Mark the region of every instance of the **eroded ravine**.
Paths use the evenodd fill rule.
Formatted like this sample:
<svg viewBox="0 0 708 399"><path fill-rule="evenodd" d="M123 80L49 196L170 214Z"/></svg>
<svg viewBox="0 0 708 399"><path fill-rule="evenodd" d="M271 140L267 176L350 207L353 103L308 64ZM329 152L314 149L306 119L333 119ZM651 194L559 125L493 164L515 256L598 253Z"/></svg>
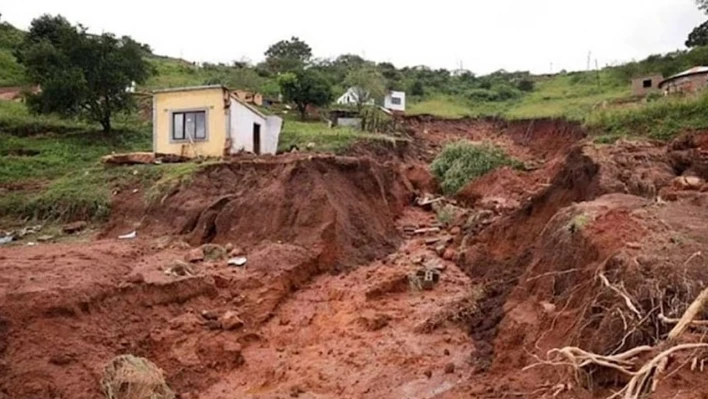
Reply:
<svg viewBox="0 0 708 399"><path fill-rule="evenodd" d="M0 256L0 392L11 398L55 398L100 397L101 368L115 355L126 353L147 357L164 369L169 383L182 398L203 399L238 397L425 398L543 396L563 379L563 371L539 367L519 373L555 346L578 345L600 351L656 342L665 327L627 329L633 325L621 303L597 278L599 272L637 298L637 306L655 326L660 302L674 318L707 278L694 254L707 252L705 173L702 140L690 137L671 146L645 142L599 147L583 142L584 133L577 125L550 120L509 123L497 121L439 121L422 119L409 121L414 141L388 158L385 148L356 148L371 159L300 155L242 160L211 166L187 185L148 207L139 196L122 195L102 241L2 249ZM433 187L424 167L445 143L461 139L494 142L531 167L526 170L499 169L469 185L456 197L459 216L438 230L411 235L411 228L438 226L435 211L413 206L413 196ZM191 276L166 275L165 269L204 243L242 245L249 262L244 269L228 267L223 260L197 262ZM614 374L594 374L597 386L575 386L562 392L566 397L599 396L623 384ZM432 290L420 290L409 278L425 266L444 269ZM137 227L140 237L134 241L115 241L116 232ZM691 373L675 373L698 387L702 381ZM239 323L225 329L227 314L238 315ZM436 244L441 240L449 244L441 251Z"/></svg>

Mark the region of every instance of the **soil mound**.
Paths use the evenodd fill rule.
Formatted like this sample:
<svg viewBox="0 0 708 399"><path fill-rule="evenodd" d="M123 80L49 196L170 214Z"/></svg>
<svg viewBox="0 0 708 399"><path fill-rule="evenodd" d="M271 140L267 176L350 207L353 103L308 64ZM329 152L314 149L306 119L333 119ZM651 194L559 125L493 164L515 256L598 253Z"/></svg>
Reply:
<svg viewBox="0 0 708 399"><path fill-rule="evenodd" d="M138 230L138 234L159 235L184 235L193 246L207 243L232 244L248 249L266 240L291 244L307 248L318 255L323 265L331 266L335 263L349 266L364 262L395 248L399 241L392 221L410 201L410 185L396 170L366 159L325 156L292 156L267 159L241 160L209 166L195 176L192 181L165 197L158 203L148 208Z"/></svg>

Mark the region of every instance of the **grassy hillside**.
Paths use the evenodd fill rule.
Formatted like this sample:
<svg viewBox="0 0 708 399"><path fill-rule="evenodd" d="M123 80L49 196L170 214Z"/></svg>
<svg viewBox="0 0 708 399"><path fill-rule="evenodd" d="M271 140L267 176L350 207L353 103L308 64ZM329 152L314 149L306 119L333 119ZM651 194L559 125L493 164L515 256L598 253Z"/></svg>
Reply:
<svg viewBox="0 0 708 399"><path fill-rule="evenodd" d="M594 72L563 73L552 76L533 76L523 72L509 73L502 71L479 77L467 72L453 72L419 67L398 69L387 63L376 64L391 86L409 92L409 114L429 114L450 118L493 115L511 118L563 117L583 122L596 133L598 141L611 141L620 137L641 135L659 139L669 139L679 132L688 129L708 129L708 96L637 99L631 96L629 82L632 77L659 71L667 76L694 65L708 64L708 47L677 52ZM100 157L113 152L150 150L150 122L133 116L119 115L114 122L117 132L110 136L102 135L95 124L51 116L31 115L23 103L0 101L0 218L53 220L100 219L107 216L113 192L123 187L141 185L147 199L154 198L163 189L186 179L201 166L193 164L107 168L99 164ZM266 94L277 94L278 90L275 80L268 72L249 65L195 65L186 61L151 55L148 59L158 73L139 89L148 90L159 88L223 83L231 87L256 90ZM302 150L341 152L358 140L375 140L396 141L386 136L363 133L344 128L330 129L322 122L302 123L287 115L278 149L285 152L295 145ZM0 86L27 85L23 69L13 56L13 50L22 40L24 33L7 24L0 24ZM336 59L318 62L315 66L338 89L352 64L368 62L356 56L346 55Z"/></svg>
<svg viewBox="0 0 708 399"><path fill-rule="evenodd" d="M26 83L23 68L17 63L15 58L12 53L14 48L21 42L24 35L23 32L6 23L0 23L0 87L5 86L14 86Z"/></svg>
<svg viewBox="0 0 708 399"><path fill-rule="evenodd" d="M536 77L534 89L517 99L496 102L468 100L459 96L441 96L424 100L411 104L410 114L428 114L452 117L496 115L513 119L547 117L564 117L576 120L584 120L594 109L613 102L631 100L630 83L620 79L611 69L598 72L581 72L562 74L550 77Z"/></svg>

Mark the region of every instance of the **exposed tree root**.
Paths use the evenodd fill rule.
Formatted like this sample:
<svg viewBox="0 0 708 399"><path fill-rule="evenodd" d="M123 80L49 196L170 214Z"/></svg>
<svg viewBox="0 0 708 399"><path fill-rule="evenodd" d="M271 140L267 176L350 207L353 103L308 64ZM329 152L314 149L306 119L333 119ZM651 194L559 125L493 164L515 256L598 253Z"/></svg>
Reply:
<svg viewBox="0 0 708 399"><path fill-rule="evenodd" d="M677 324L671 331L668 336L668 340L673 340L683 333L688 326L692 323L695 318L702 309L708 299L708 288L705 288L698 296L688 308L683 315L679 320Z"/></svg>
<svg viewBox="0 0 708 399"><path fill-rule="evenodd" d="M660 352L642 366L636 371L635 359L638 355L655 350L659 347L644 346L638 347L619 354L607 356L591 353L576 347L568 347L550 350L547 355L548 361L541 361L525 368L524 371L538 365L571 366L576 372L588 366L593 365L613 369L632 378L623 389L608 398L639 399L646 394L655 391L659 381L657 377L665 371L668 365L670 357L673 353L684 350L694 350L708 347L708 343L690 343L676 345ZM706 287L686 310L680 319L670 319L660 314L659 319L664 323L676 325L669 334L666 342L671 342L679 336L691 325L708 325L707 321L693 321L708 300L708 289ZM603 274L598 274L604 285L610 288L624 298L625 302L630 309L641 318L640 313L624 290L611 284ZM693 359L692 369L698 368L697 358Z"/></svg>

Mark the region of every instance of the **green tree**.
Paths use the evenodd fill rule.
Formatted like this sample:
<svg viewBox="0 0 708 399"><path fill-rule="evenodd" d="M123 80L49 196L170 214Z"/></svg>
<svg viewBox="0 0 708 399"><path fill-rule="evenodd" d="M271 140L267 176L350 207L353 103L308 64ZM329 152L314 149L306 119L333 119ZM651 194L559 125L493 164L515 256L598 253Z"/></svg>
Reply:
<svg viewBox="0 0 708 399"><path fill-rule="evenodd" d="M353 90L356 96L355 100L357 108L361 111L362 107L373 100L382 99L385 94L387 85L384 77L377 69L370 67L363 67L352 71L348 74L345 80L345 84Z"/></svg>
<svg viewBox="0 0 708 399"><path fill-rule="evenodd" d="M297 108L302 120L305 120L306 116L307 107L311 105L321 107L329 104L332 100L332 95L330 83L318 72L313 70L298 70L283 74L278 77L278 82L282 93L286 101L294 103Z"/></svg>
<svg viewBox="0 0 708 399"><path fill-rule="evenodd" d="M690 48L708 45L708 21L707 21L695 28L689 35L685 45Z"/></svg>
<svg viewBox="0 0 708 399"><path fill-rule="evenodd" d="M282 40L270 46L264 54L266 58L265 63L267 69L274 73L281 73L294 71L303 68L310 60L312 56L312 50L308 44L296 37L286 40Z"/></svg>
<svg viewBox="0 0 708 399"><path fill-rule="evenodd" d="M696 3L699 9L700 9L703 11L708 13L708 0L696 0Z"/></svg>
<svg viewBox="0 0 708 399"><path fill-rule="evenodd" d="M424 86L422 81L418 79L416 79L411 86L410 90L412 96L416 96L421 97L425 95L425 91Z"/></svg>
<svg viewBox="0 0 708 399"><path fill-rule="evenodd" d="M37 113L55 113L65 116L82 117L101 124L105 132L111 131L111 120L116 113L127 112L135 108L134 96L126 90L134 83L143 84L154 70L143 58L145 47L128 37L117 38L112 34L89 35L81 25L73 26L63 17L44 15L34 20L23 42L17 52L18 61L25 66L28 78L42 88L41 92L28 96L28 104L31 110Z"/></svg>

